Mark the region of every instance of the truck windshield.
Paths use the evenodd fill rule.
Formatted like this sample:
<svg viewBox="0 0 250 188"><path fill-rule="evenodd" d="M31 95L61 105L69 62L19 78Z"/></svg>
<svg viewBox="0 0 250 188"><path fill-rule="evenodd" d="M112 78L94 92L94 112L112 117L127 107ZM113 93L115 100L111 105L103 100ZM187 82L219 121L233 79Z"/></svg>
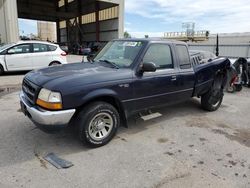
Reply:
<svg viewBox="0 0 250 188"><path fill-rule="evenodd" d="M107 62L111 63L117 67L122 68L128 68L133 62L139 53L142 48L144 44L144 42L138 41L111 41L104 47L96 57L94 60L94 61L101 62Z"/></svg>

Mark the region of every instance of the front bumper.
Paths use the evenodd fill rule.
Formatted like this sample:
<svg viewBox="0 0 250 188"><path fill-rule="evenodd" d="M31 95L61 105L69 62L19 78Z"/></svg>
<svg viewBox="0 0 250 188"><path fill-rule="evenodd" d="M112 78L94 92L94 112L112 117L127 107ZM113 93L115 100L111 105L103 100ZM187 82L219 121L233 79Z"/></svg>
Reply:
<svg viewBox="0 0 250 188"><path fill-rule="evenodd" d="M20 102L21 108L24 114L30 118L32 122L33 122L38 126L42 128L54 129L67 126L68 125L76 110L75 109L56 111L49 111L42 109L37 106L32 106L26 98L25 100L25 95L21 90L20 97Z"/></svg>

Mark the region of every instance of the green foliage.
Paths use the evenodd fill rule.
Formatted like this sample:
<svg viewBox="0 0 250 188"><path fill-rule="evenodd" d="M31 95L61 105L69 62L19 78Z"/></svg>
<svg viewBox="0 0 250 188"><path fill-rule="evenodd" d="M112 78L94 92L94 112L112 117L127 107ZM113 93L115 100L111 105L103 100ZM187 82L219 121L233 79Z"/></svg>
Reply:
<svg viewBox="0 0 250 188"><path fill-rule="evenodd" d="M131 38L131 36L126 30L124 33L124 38Z"/></svg>

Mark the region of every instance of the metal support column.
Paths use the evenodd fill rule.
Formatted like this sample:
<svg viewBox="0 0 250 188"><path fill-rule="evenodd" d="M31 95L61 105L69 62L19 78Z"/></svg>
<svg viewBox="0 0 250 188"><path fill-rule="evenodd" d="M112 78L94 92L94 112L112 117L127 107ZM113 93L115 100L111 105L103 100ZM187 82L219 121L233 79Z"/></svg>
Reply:
<svg viewBox="0 0 250 188"><path fill-rule="evenodd" d="M82 40L82 35L81 31L82 27L81 28L82 24L82 0L78 0L78 25L79 29L78 30L79 42L81 45L83 41Z"/></svg>
<svg viewBox="0 0 250 188"><path fill-rule="evenodd" d="M99 16L99 12L100 8L99 1L96 1L95 5L95 9L96 21L96 41L99 42L100 40L100 29Z"/></svg>

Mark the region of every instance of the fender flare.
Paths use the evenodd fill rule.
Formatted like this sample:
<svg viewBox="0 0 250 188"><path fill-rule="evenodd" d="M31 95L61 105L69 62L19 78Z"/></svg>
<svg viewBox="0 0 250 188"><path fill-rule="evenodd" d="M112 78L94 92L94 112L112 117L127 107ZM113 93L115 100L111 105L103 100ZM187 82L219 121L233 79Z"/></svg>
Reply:
<svg viewBox="0 0 250 188"><path fill-rule="evenodd" d="M125 127L128 127L127 117L128 117L127 113L122 103L120 98L119 98L117 93L114 91L110 89L98 89L91 92L84 96L81 100L81 108L85 106L88 103L94 101L94 100L100 98L98 99L105 98L112 98L115 102L116 103L115 106L119 112L121 116L122 117L120 117Z"/></svg>

